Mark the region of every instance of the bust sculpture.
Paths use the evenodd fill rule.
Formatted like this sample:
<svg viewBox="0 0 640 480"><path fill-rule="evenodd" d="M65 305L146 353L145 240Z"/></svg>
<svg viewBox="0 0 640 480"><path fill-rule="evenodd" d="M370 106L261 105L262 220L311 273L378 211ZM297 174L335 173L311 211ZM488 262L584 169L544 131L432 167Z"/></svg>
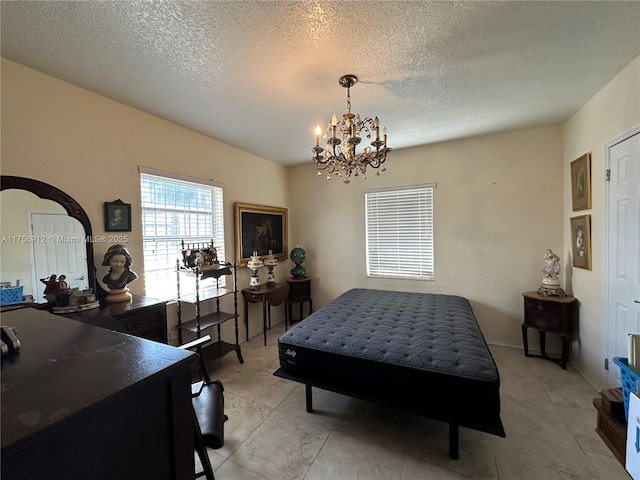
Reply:
<svg viewBox="0 0 640 480"><path fill-rule="evenodd" d="M105 254L102 265L109 267L109 273L102 278L104 283L110 290L106 302L113 302L126 301L132 298L127 287L127 284L137 279L137 274L130 269L133 262L128 250L124 245L118 244L110 246Z"/></svg>

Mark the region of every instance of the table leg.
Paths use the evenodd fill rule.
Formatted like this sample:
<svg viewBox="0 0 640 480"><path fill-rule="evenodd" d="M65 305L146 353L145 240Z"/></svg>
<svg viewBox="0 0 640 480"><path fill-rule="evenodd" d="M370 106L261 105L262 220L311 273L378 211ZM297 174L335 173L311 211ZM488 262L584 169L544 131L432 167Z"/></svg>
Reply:
<svg viewBox="0 0 640 480"><path fill-rule="evenodd" d="M527 325L522 324L522 332L524 349L524 353L527 358L529 356L528 343L527 329L528 329Z"/></svg>
<svg viewBox="0 0 640 480"><path fill-rule="evenodd" d="M244 319L246 334L246 341L250 340L249 339L248 324L248 305L249 303L247 297L243 295L244 311Z"/></svg>
<svg viewBox="0 0 640 480"><path fill-rule="evenodd" d="M287 299L285 299L284 311L285 321L285 333L287 330L287 325L289 321L289 307L290 307L289 303Z"/></svg>
<svg viewBox="0 0 640 480"><path fill-rule="evenodd" d="M567 364L569 360L570 338L569 336L563 335L562 338L562 356L561 365L562 369L566 370Z"/></svg>
<svg viewBox="0 0 640 480"><path fill-rule="evenodd" d="M545 332L541 330L539 331L540 347L540 348L542 356L546 356L546 339Z"/></svg>
<svg viewBox="0 0 640 480"><path fill-rule="evenodd" d="M264 346L268 345L267 344L267 302L266 298L263 298L263 328L264 342Z"/></svg>

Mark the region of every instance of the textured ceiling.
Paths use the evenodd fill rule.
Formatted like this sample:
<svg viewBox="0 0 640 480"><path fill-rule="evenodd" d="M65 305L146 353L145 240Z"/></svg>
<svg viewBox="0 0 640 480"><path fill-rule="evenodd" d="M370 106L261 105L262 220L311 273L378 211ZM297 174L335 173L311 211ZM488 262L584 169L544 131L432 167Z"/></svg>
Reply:
<svg viewBox="0 0 640 480"><path fill-rule="evenodd" d="M389 132L389 146L395 149L465 137L563 122L640 53L640 2L552 2L304 1L197 1L183 2L126 1L111 2L1 1L1 56L174 122L285 166L310 162L314 126L346 111L346 92L336 81L342 74L355 73L361 80L351 91L353 113L378 117Z"/></svg>

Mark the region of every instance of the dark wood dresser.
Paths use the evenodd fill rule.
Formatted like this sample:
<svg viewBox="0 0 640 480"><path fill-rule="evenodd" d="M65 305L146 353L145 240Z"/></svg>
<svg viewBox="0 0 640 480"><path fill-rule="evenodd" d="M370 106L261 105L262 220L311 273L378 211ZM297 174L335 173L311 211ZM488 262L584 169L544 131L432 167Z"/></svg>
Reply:
<svg viewBox="0 0 640 480"><path fill-rule="evenodd" d="M58 315L76 320L84 321L98 315L105 315L113 317L119 320L125 328L128 334L164 343L168 341L166 314L166 302L143 296L133 295L131 301L102 304L100 308L96 309Z"/></svg>
<svg viewBox="0 0 640 480"><path fill-rule="evenodd" d="M156 342L85 324L40 310L25 308L2 313L1 324L15 327L21 344L19 354L2 358L1 371L2 408L1 423L1 475L2 480L78 479L137 479L192 480L194 476L193 416L191 405L191 370L197 363L197 354Z"/></svg>

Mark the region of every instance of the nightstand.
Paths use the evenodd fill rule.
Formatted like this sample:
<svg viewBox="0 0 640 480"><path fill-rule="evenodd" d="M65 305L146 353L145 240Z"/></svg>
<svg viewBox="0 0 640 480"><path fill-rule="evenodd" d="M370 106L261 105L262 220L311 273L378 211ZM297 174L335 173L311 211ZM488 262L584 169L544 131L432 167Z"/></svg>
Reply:
<svg viewBox="0 0 640 480"><path fill-rule="evenodd" d="M523 293L524 301L524 322L522 326L522 331L525 356L532 356L541 357L559 364L564 370L569 360L570 339L572 330L572 323L575 312L576 299L571 296L545 296L533 291ZM545 336L547 332L560 335L562 342L562 357L558 359L547 356L545 349ZM539 331L541 355L529 354L527 332L527 328L533 328Z"/></svg>
<svg viewBox="0 0 640 480"><path fill-rule="evenodd" d="M312 312L312 302L310 288L310 278L302 278L300 279L291 277L287 280L290 287L288 298L288 304L289 314L288 316L291 323L299 321L303 319L303 306L305 302L309 302L309 316ZM300 314L299 318L295 320L292 316L292 305L295 303L299 304ZM284 328L287 328L286 324Z"/></svg>

